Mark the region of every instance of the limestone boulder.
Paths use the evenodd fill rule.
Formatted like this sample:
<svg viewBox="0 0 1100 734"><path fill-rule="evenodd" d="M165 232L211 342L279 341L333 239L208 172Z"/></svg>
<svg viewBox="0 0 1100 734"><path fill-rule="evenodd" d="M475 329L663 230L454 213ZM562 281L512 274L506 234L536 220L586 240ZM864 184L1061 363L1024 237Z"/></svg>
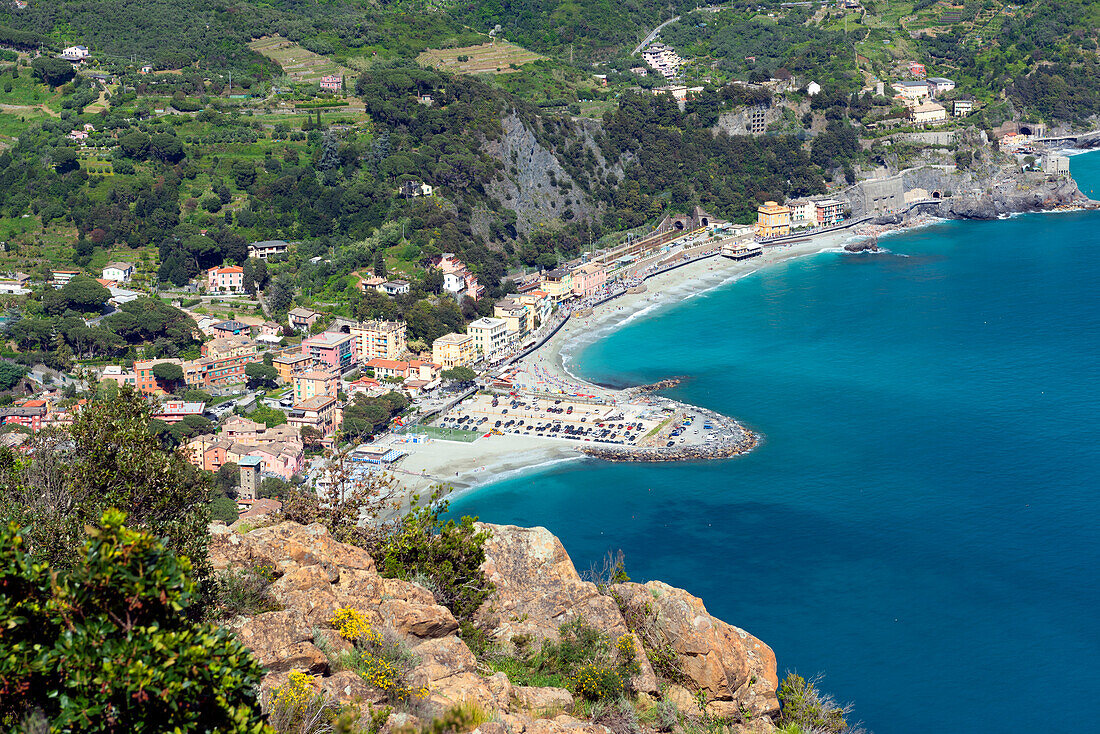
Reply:
<svg viewBox="0 0 1100 734"><path fill-rule="evenodd" d="M355 646L349 641L343 638L335 629L320 627L313 627L313 642L320 648L328 654L331 660L334 660L342 654L351 652Z"/></svg>
<svg viewBox="0 0 1100 734"><path fill-rule="evenodd" d="M572 711L574 703L573 697L569 691L563 688L551 687L513 686L512 693L514 700L519 707L536 713L557 712L568 712Z"/></svg>
<svg viewBox="0 0 1100 734"><path fill-rule="evenodd" d="M528 635L537 640L557 639L559 626L578 618L616 638L628 631L616 604L610 597L601 595L593 583L582 581L561 542L544 527L526 528L478 523L479 529L488 531L490 536L485 545L485 561L480 568L495 585L495 591L477 613L477 618L501 644L508 645L515 635Z"/></svg>
<svg viewBox="0 0 1100 734"><path fill-rule="evenodd" d="M439 605L405 601L397 599L388 599L381 603L378 610L384 624L401 634L421 639L445 637L454 633L459 626L452 613L444 607Z"/></svg>
<svg viewBox="0 0 1100 734"><path fill-rule="evenodd" d="M427 605L433 605L437 602L431 591L416 583L394 578L383 578L381 582L382 586L382 593L384 597Z"/></svg>
<svg viewBox="0 0 1100 734"><path fill-rule="evenodd" d="M590 722L584 721L568 715L563 714L551 719L542 718L531 721L524 730L524 734L609 734L610 730L603 726Z"/></svg>
<svg viewBox="0 0 1100 734"><path fill-rule="evenodd" d="M278 524L255 529L241 536L244 549L236 553L247 553L255 563L271 563L281 574L299 566L322 565L332 567L375 571L375 565L368 551L335 541L324 526L318 523L306 526L291 522L283 522Z"/></svg>
<svg viewBox="0 0 1100 734"><path fill-rule="evenodd" d="M728 624L710 615L700 599L684 591L658 581L651 581L644 585L632 583L614 585L614 591L627 608L637 611L638 616L648 616L643 610L647 605L655 614L660 631L668 640L676 654L678 664L693 689L704 693L708 701L736 701L753 715L770 714L778 710L778 702L775 696L778 681L774 654L769 647L743 630Z"/></svg>
<svg viewBox="0 0 1100 734"><path fill-rule="evenodd" d="M385 585L386 579L382 579L373 569L368 570L360 569L341 569L340 578L332 584L331 589L339 606L357 609L361 611L376 609L385 595Z"/></svg>
<svg viewBox="0 0 1100 734"><path fill-rule="evenodd" d="M411 673L428 683L462 673L472 673L476 671L477 665L476 658L463 641L454 636L425 640L411 650L419 659L419 664Z"/></svg>
<svg viewBox="0 0 1100 734"><path fill-rule="evenodd" d="M510 704L512 687L506 675L502 673L496 673L488 677L483 677L473 672L464 672L438 680L429 683L428 703L436 709L441 711L464 702L475 703L487 711L508 712Z"/></svg>
<svg viewBox="0 0 1100 734"><path fill-rule="evenodd" d="M373 705L382 703L386 697L385 692L370 686L357 674L351 671L339 671L328 677L319 679L320 688L331 696L337 703L361 706L367 704Z"/></svg>
<svg viewBox="0 0 1100 734"><path fill-rule="evenodd" d="M285 659L295 645L312 642L312 632L301 612L286 610L261 614L251 618L238 620L230 625L240 642L252 650L258 661L270 670L288 670L285 666L275 666Z"/></svg>
<svg viewBox="0 0 1100 734"><path fill-rule="evenodd" d="M632 632L628 634L634 647L635 656L640 670L630 679L631 687L635 692L645 694L654 694L658 692L658 681L654 670L645 651L642 643L636 633Z"/></svg>
<svg viewBox="0 0 1100 734"><path fill-rule="evenodd" d="M688 689L678 684L673 684L664 692L664 700L675 705L678 711L688 716L699 718L702 714L702 710L695 695L691 693Z"/></svg>

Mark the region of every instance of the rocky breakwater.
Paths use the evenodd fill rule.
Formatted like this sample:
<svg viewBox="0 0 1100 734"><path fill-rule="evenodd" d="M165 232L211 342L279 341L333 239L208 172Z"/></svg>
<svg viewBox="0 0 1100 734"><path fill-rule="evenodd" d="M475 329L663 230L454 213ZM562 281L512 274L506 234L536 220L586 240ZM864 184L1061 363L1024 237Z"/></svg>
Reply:
<svg viewBox="0 0 1100 734"><path fill-rule="evenodd" d="M583 446L579 450L589 456L615 462L657 462L724 459L747 453L755 448L760 440L759 436L733 419L710 411L692 408L692 412L705 416L714 428L704 441L670 446L645 447L641 446L619 446L605 445Z"/></svg>
<svg viewBox="0 0 1100 734"><path fill-rule="evenodd" d="M459 623L427 588L412 582L381 577L370 555L360 548L335 542L322 526L286 522L242 533L218 523L211 526L210 558L216 570L225 573L261 568L274 579L267 591L275 610L232 618L225 623L268 669L262 685L267 695L287 682L293 670L311 674L315 689L330 698L368 713L392 706L384 732L425 721L460 703L478 705L489 718L479 728L483 734L620 734L613 722L605 726L584 717L589 708L575 705L574 692L561 688L518 685L491 667L492 659L479 659L458 635ZM771 649L755 637L710 615L699 598L660 582L615 584L603 587L582 580L560 541L545 529L479 524L488 533L482 570L495 586L492 596L476 612L474 621L498 656L543 640L556 640L564 623L579 620L617 641L628 640L634 647L638 665L627 690L635 706L646 708L661 699L676 706L681 722L721 719L728 734L775 731L773 721L778 712L776 662ZM408 654L411 695L403 702L340 662L351 645L329 622L338 609L355 609L373 629L398 642Z"/></svg>

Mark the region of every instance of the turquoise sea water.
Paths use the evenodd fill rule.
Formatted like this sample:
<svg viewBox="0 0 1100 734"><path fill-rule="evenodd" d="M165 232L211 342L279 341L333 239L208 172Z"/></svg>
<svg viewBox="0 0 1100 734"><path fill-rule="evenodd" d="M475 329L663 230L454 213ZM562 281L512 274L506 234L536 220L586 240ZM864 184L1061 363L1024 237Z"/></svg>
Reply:
<svg viewBox="0 0 1100 734"><path fill-rule="evenodd" d="M891 255L828 254L781 264L639 320L584 350L573 366L583 377L612 385L646 383L681 374L690 378L670 395L742 418L766 436L763 446L746 457L717 463L649 465L574 461L479 489L456 502L455 509L495 522L546 526L560 537L580 569L611 549L623 548L634 580L662 579L702 597L712 613L755 634L774 648L782 672L825 673L824 688L856 705L856 716L877 733L1093 731L1100 719L1100 430L1100 212L1024 216L993 222L949 222L883 240ZM1100 152L1071 159L1081 188L1100 199Z"/></svg>

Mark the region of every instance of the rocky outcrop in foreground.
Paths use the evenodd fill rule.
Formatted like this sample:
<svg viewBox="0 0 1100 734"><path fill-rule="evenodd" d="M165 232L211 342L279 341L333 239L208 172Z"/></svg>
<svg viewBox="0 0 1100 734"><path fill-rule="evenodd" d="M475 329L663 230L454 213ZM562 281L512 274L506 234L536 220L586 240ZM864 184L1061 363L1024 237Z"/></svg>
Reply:
<svg viewBox="0 0 1100 734"><path fill-rule="evenodd" d="M386 702L386 695L351 670L337 670L336 657L351 646L328 624L336 609L357 609L374 628L402 640L416 663L409 675L418 694L416 707L398 707L386 728L391 729L441 713L457 703L478 703L492 718L479 728L486 734L608 734L609 728L584 719L570 692L561 688L521 686L483 664L457 635L459 624L425 587L412 582L382 578L367 551L334 541L323 526L285 522L242 534L219 523L211 526L210 558L216 570L265 567L276 577L268 592L281 609L230 620L227 624L269 671L261 686L269 692L286 682L291 671L306 671L316 676L316 686L338 701L360 707L365 712ZM772 649L748 633L711 616L699 598L660 582L616 584L602 589L581 579L560 541L545 529L481 524L490 533L482 570L495 585L493 596L477 611L475 622L502 651L557 637L562 624L580 619L617 640L630 639L639 664L630 686L645 705L660 699L675 705L682 716L723 718L730 734L773 731L772 719L778 713L776 663ZM646 650L660 649L657 672Z"/></svg>

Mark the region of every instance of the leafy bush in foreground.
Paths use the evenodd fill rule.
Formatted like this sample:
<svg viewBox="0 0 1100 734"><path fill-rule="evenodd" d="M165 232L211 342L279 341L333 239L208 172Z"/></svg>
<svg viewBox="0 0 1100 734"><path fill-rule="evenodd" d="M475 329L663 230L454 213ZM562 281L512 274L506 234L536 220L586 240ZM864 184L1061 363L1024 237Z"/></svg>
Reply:
<svg viewBox="0 0 1100 734"><path fill-rule="evenodd" d="M0 628L4 645L0 655L0 711L10 725L26 718L51 731L111 732L261 732L266 731L255 694L263 672L248 650L223 629L187 620L186 611L199 600L189 560L175 555L150 534L125 528L123 513L111 509L102 516L101 527L91 529L79 563L69 572L56 572L46 563L36 563L25 553L20 529L13 522L0 533Z"/></svg>
<svg viewBox="0 0 1100 734"><path fill-rule="evenodd" d="M794 673L789 673L780 686L777 694L782 707L778 724L786 730L809 732L816 734L862 734L864 730L860 727L852 728L845 719L852 711L852 704L839 705L834 698L818 691L817 686L820 680L820 676L808 680Z"/></svg>

